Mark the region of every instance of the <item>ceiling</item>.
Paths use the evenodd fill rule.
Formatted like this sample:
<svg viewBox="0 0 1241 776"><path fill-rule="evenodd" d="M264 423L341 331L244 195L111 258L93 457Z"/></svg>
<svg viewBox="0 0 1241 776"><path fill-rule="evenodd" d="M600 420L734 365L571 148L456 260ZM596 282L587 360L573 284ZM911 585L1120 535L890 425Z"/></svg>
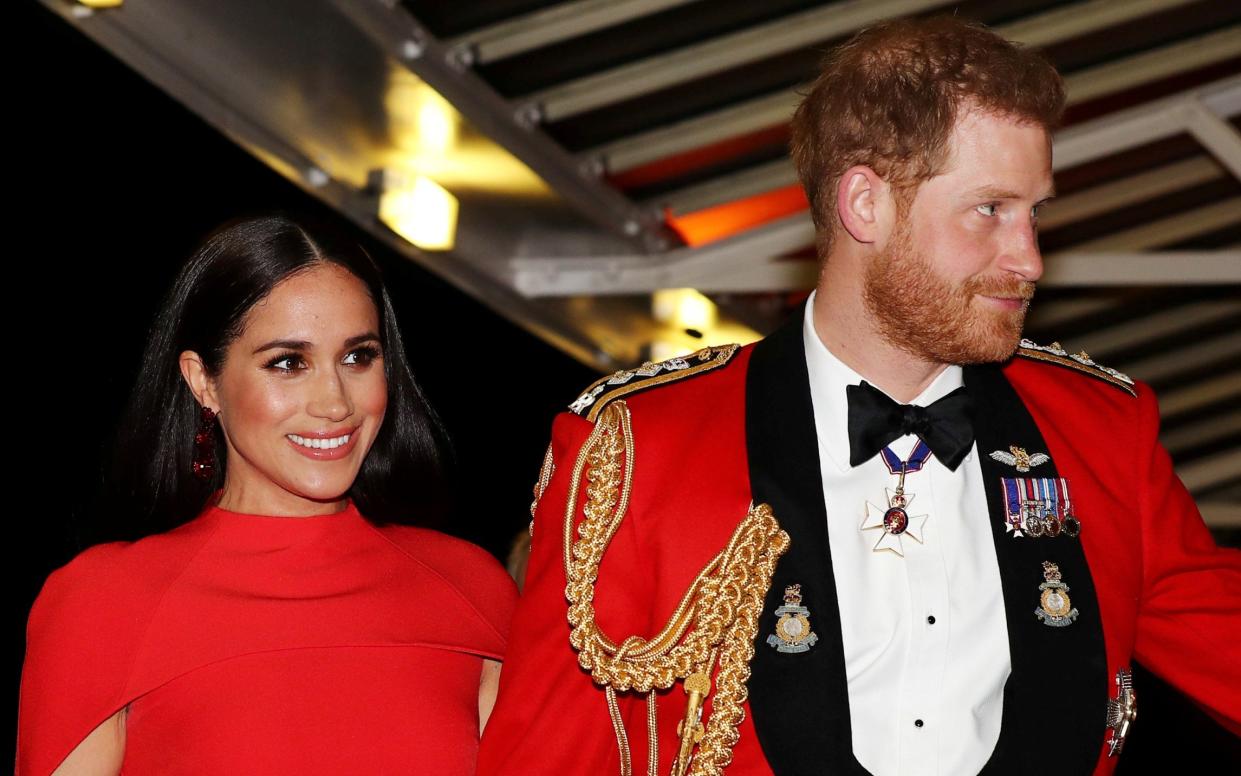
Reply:
<svg viewBox="0 0 1241 776"><path fill-rule="evenodd" d="M1032 339L1054 340L1154 385L1161 397L1163 436L1182 476L1215 526L1241 527L1241 3L1231 0L835 0L624 0L427 2L412 0L133 0L103 12L61 0L43 0L48 7L275 169L415 260L574 356L608 372L670 349L761 335L788 314L814 282L812 231L787 153L788 118L824 52L862 27L884 18L949 13L985 22L1005 36L1045 52L1066 78L1069 100L1066 124L1054 139L1057 198L1041 217L1040 240L1048 265L1028 326ZM409 168L437 179L461 202L456 244L452 251L422 251L401 240L377 219L376 170ZM692 331L656 313L651 293L668 288L697 288L715 303L718 317ZM429 96L446 99L456 131L451 145L427 150L416 112Z"/></svg>

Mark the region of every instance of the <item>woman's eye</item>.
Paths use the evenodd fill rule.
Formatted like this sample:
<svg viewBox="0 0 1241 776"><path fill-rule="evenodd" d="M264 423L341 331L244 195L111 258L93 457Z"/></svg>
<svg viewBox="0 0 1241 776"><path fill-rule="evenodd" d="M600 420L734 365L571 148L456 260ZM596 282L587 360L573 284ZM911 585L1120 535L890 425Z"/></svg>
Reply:
<svg viewBox="0 0 1241 776"><path fill-rule="evenodd" d="M985 216L990 217L994 217L998 212L998 204L992 203L976 206L976 211Z"/></svg>
<svg viewBox="0 0 1241 776"><path fill-rule="evenodd" d="M291 372L304 367L304 363L301 357L296 355L291 354L281 356L268 362L267 368L283 372Z"/></svg>
<svg viewBox="0 0 1241 776"><path fill-rule="evenodd" d="M378 358L380 354L376 348L370 347L365 347L352 351L344 357L344 363L350 365L368 365Z"/></svg>

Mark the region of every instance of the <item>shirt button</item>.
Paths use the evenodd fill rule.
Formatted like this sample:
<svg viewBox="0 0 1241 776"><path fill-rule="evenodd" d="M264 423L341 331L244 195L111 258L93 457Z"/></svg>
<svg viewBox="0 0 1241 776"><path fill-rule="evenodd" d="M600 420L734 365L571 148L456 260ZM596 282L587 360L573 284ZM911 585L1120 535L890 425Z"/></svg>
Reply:
<svg viewBox="0 0 1241 776"><path fill-rule="evenodd" d="M935 624L936 620L936 618L932 615L927 617L927 623L931 625Z"/></svg>
<svg viewBox="0 0 1241 776"><path fill-rule="evenodd" d="M914 722L915 727L920 728L924 727L924 722L920 719L916 719Z"/></svg>

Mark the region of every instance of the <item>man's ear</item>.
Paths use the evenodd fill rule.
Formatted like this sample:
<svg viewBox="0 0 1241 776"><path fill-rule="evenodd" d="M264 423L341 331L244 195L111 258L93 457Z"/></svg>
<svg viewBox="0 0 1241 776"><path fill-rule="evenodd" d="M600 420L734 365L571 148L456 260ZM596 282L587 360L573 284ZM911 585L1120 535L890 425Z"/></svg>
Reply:
<svg viewBox="0 0 1241 776"><path fill-rule="evenodd" d="M220 405L215 390L214 385L200 356L194 351L186 350L181 353L179 359L179 367L183 378L200 405L208 407L217 414L220 410Z"/></svg>
<svg viewBox="0 0 1241 776"><path fill-rule="evenodd" d="M837 215L844 229L856 242L870 244L877 242L886 231L885 220L890 209L891 188L873 169L865 165L855 165L844 172L837 185L836 199Z"/></svg>

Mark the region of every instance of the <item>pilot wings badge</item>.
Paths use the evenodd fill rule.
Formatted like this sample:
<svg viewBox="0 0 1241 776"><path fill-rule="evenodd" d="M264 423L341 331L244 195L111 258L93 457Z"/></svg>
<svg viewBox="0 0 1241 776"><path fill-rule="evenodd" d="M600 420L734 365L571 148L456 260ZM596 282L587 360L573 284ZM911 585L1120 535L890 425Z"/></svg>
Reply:
<svg viewBox="0 0 1241 776"><path fill-rule="evenodd" d="M992 459L1004 464L1015 467L1018 472L1023 473L1029 472L1032 467L1038 466L1051 460L1048 454L1040 453L1028 454L1024 448L1016 446L1010 446L1008 452L996 450L989 454Z"/></svg>

